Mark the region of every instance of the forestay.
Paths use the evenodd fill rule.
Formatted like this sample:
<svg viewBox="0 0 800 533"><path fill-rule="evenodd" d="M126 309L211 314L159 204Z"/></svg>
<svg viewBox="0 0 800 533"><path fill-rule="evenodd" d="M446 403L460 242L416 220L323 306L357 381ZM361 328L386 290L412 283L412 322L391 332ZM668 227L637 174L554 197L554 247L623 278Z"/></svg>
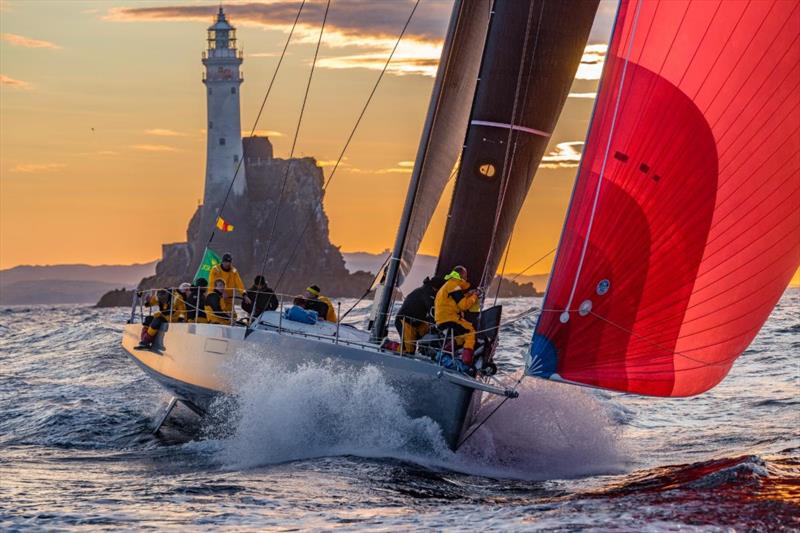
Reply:
<svg viewBox="0 0 800 533"><path fill-rule="evenodd" d="M527 374L647 395L684 396L704 392L719 382L757 334L800 263L800 4L792 1L621 1L595 111L550 284L533 340Z"/></svg>

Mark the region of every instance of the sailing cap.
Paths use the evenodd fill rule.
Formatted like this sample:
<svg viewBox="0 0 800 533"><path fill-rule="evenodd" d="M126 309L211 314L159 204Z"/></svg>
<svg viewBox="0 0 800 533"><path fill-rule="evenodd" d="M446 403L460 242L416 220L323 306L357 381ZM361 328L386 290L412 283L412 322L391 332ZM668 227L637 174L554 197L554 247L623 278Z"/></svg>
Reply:
<svg viewBox="0 0 800 533"><path fill-rule="evenodd" d="M190 290L191 288L191 287L190 283L186 282L180 284L179 289L181 291Z"/></svg>
<svg viewBox="0 0 800 533"><path fill-rule="evenodd" d="M320 288L316 285L312 285L308 287L307 286L306 291L316 296L319 296L320 292Z"/></svg>
<svg viewBox="0 0 800 533"><path fill-rule="evenodd" d="M221 258L221 262L232 261L232 255L229 253L224 253Z"/></svg>

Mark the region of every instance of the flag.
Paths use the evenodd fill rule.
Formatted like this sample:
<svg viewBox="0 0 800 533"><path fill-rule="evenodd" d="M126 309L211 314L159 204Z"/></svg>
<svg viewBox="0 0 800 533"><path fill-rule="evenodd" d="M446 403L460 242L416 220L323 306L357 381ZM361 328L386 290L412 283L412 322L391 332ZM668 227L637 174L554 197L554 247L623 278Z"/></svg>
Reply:
<svg viewBox="0 0 800 533"><path fill-rule="evenodd" d="M204 278L208 282L211 269L220 263L220 256L213 250L207 247L206 246L201 263L193 279Z"/></svg>
<svg viewBox="0 0 800 533"><path fill-rule="evenodd" d="M220 230L224 232L230 232L234 230L234 226L231 224L225 221L222 217L218 217L216 223L216 227Z"/></svg>

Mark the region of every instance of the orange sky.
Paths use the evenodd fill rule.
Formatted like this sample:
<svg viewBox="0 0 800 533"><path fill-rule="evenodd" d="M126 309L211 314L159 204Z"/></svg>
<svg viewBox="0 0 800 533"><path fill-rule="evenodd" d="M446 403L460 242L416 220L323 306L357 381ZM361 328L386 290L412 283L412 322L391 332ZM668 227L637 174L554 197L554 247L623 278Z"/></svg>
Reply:
<svg viewBox="0 0 800 533"><path fill-rule="evenodd" d="M84 263L99 264L143 262L159 258L161 243L185 240L186 225L203 192L206 111L200 59L210 15L218 2L50 1L0 1L0 269L22 264ZM423 0L397 56L398 62L382 84L326 196L325 207L330 220L331 240L345 251L380 251L391 247L419 137L430 94L433 73L450 6L449 0ZM363 6L353 9L358 0L334 1L296 152L327 162L335 159L411 6L407 1L377 4L385 13L376 18ZM601 64L603 46L596 45L606 37L615 3L605 1L577 80L519 220L512 240L508 271L519 271L555 246L558 239L583 139ZM241 125L249 131L286 37L287 21L296 9L296 2L255 3L225 2L244 52ZM269 134L278 157L287 156L318 28L320 6L313 3L302 20L297 40L290 48L258 129ZM447 190L421 252L436 254L443 227ZM548 260L533 269L533 273L549 269Z"/></svg>

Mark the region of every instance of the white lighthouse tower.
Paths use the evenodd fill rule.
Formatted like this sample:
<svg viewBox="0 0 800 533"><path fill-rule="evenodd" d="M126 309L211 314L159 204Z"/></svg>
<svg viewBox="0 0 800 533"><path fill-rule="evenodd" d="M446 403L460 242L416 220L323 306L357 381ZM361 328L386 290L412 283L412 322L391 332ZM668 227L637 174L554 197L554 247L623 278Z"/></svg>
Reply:
<svg viewBox="0 0 800 533"><path fill-rule="evenodd" d="M243 153L241 130L239 89L243 79L238 68L242 63L242 54L236 49L236 30L227 20L222 7L220 7L215 23L208 28L207 50L203 54L202 62L205 67L203 81L207 90L207 154L204 196L204 209L207 220L214 220L227 191ZM246 187L244 165L242 165L233 185L231 196L244 194Z"/></svg>

